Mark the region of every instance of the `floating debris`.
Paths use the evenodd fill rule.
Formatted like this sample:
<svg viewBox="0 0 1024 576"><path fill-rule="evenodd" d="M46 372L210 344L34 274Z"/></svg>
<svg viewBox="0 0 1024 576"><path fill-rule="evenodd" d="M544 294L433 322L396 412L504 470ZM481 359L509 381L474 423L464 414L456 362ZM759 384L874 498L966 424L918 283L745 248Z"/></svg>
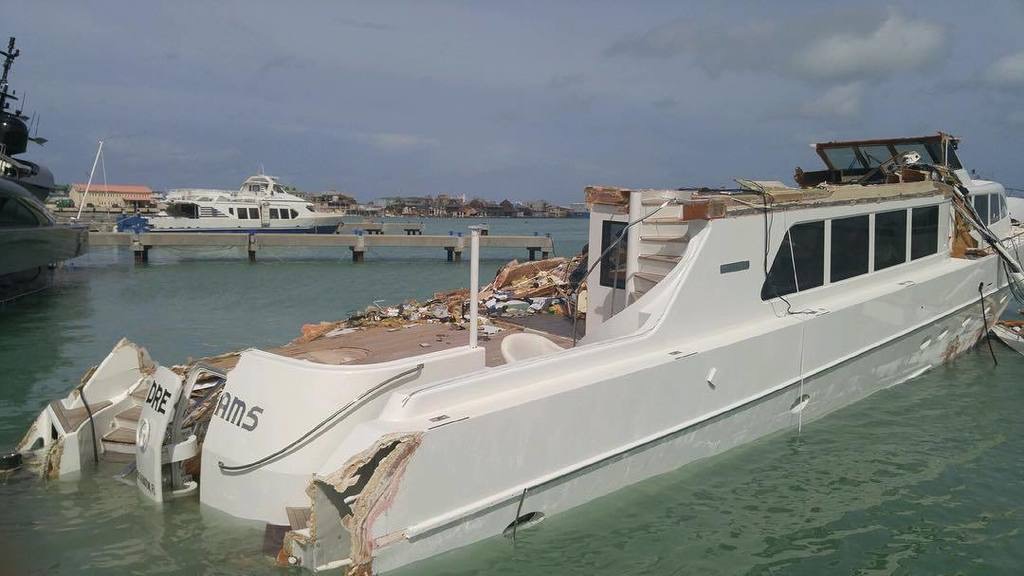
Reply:
<svg viewBox="0 0 1024 576"><path fill-rule="evenodd" d="M569 258L559 257L521 263L516 260L510 261L499 270L493 281L480 289L480 321L485 337L496 333L502 329L492 326L490 318L512 318L544 313L570 317L577 289L571 279L579 267L586 266L586 253ZM455 329L468 329L469 289L460 289L451 291L434 293L431 299L424 302L410 300L398 305L385 305L380 300L344 320L303 325L300 337L292 341L293 345L309 343L320 338L346 334L365 328L381 326L392 332L426 323L448 323ZM579 288L579 300L585 301L586 288L584 283Z"/></svg>

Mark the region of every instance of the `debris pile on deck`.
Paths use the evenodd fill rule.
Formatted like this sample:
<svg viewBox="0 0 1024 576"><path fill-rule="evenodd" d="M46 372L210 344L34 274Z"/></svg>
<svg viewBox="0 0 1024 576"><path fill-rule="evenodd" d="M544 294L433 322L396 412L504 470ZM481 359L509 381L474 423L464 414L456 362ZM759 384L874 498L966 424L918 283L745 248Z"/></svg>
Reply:
<svg viewBox="0 0 1024 576"><path fill-rule="evenodd" d="M587 264L585 255L578 255L571 258L556 257L538 261L519 262L513 259L500 269L492 282L480 289L480 318L486 334L489 330L491 317L517 317L543 313L571 317L577 297L575 291ZM398 329L421 323L449 323L458 328L468 328L469 289L460 289L452 291L435 293L431 299L425 301L409 300L399 305L388 305L378 302L351 315L345 320L303 325L301 336L291 343L298 344L310 342L324 336L333 336L364 328L380 326L391 329ZM581 282L578 299L583 303L586 293L585 282ZM586 308L581 305L579 315Z"/></svg>

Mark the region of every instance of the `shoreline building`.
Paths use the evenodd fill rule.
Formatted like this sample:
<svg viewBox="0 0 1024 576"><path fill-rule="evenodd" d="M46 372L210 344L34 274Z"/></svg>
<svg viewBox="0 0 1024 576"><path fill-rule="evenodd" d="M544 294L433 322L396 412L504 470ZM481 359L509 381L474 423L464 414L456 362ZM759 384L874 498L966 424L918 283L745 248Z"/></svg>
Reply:
<svg viewBox="0 0 1024 576"><path fill-rule="evenodd" d="M146 186L138 185L98 184L94 183L89 187L88 196L85 195L86 183L74 183L71 187L68 195L76 207L82 205L84 196L85 207L91 207L109 209L123 209L129 211L156 206L153 190Z"/></svg>

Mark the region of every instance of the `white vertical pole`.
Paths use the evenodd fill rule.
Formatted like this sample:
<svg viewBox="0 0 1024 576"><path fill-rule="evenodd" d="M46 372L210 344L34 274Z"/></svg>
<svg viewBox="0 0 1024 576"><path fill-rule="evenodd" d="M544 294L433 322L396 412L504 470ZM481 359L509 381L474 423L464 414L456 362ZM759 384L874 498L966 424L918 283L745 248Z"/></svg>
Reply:
<svg viewBox="0 0 1024 576"><path fill-rule="evenodd" d="M470 348L477 348L478 342L479 270L479 248L480 228L472 225L471 230L470 284L470 339L469 344Z"/></svg>
<svg viewBox="0 0 1024 576"><path fill-rule="evenodd" d="M80 202L79 210L75 219L76 221L80 219L82 211L85 205L85 201L92 183L96 167L101 155L103 145L103 141L100 140L94 161L86 187Z"/></svg>
<svg viewBox="0 0 1024 576"><path fill-rule="evenodd" d="M625 285L625 295L623 308L631 304L635 291L635 275L638 270L640 246L640 240L639 236L641 225L633 225L627 231L625 241L626 274ZM642 201L642 191L630 191L627 224L635 222L645 216ZM612 314L616 312L613 305Z"/></svg>

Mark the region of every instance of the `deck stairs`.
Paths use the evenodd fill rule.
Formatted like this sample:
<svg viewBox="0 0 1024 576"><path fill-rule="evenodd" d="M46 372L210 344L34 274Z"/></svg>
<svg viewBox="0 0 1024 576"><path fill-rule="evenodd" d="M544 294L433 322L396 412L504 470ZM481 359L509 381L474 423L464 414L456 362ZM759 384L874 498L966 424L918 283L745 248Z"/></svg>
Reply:
<svg viewBox="0 0 1024 576"><path fill-rule="evenodd" d="M679 192L659 190L641 192L640 216L650 216L638 225L639 246L635 271L629 280L631 301L635 301L649 291L669 274L681 260L690 239L688 222L682 220L683 205L671 204L658 209L666 200L681 199L689 196L691 192Z"/></svg>
<svg viewBox="0 0 1024 576"><path fill-rule="evenodd" d="M140 383L131 393L128 398L128 406L116 414L110 425L110 429L102 436L103 454L125 454L134 456L136 447L136 434L139 420L149 387L147 383Z"/></svg>

